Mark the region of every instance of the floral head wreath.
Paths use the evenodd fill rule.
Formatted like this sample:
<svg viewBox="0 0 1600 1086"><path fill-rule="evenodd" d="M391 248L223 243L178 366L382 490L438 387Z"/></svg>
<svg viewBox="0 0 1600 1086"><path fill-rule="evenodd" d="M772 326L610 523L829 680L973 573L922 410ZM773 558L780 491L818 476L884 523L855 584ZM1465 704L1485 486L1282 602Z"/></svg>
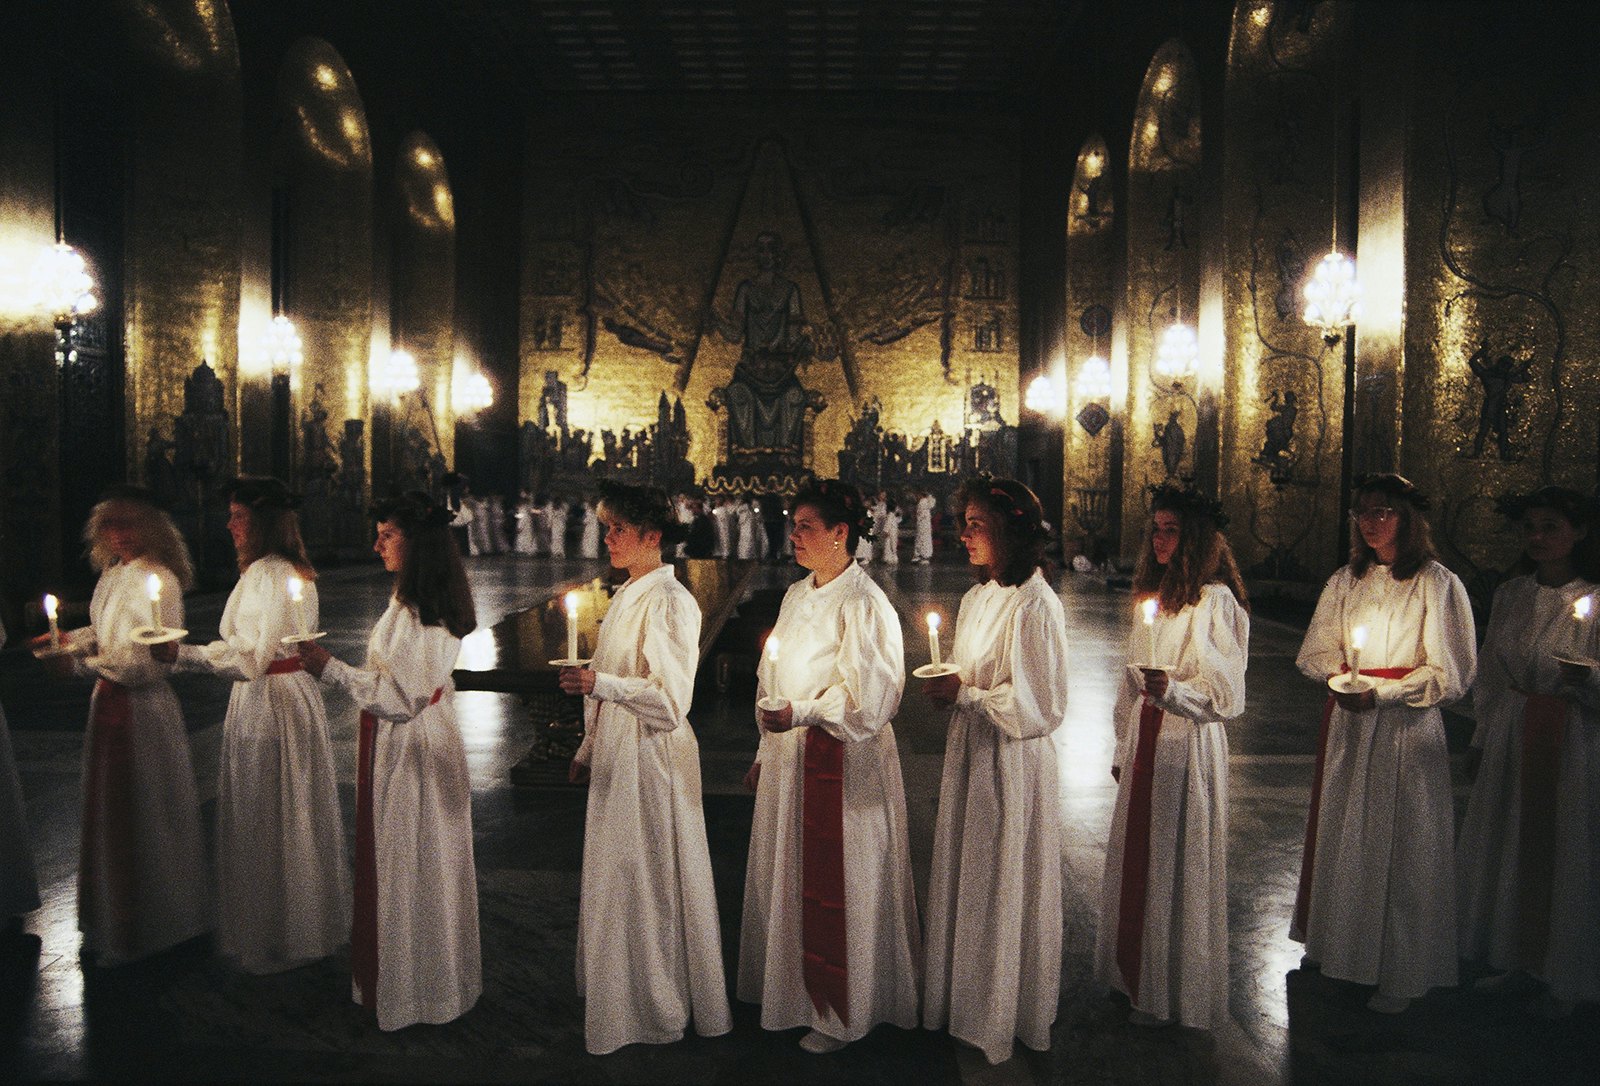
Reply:
<svg viewBox="0 0 1600 1086"><path fill-rule="evenodd" d="M284 483L274 477L260 477L242 476L228 480L221 490L226 499L254 510L271 509L289 511L297 510L302 501L302 496L292 493Z"/></svg>
<svg viewBox="0 0 1600 1086"><path fill-rule="evenodd" d="M1038 538L1048 538L1049 532L1043 527L1043 511L1036 496L1025 485L1013 480L996 478L989 472L980 472L977 477L981 494L985 495L991 505L1012 524L1014 528Z"/></svg>
<svg viewBox="0 0 1600 1086"><path fill-rule="evenodd" d="M387 521L397 524L406 531L427 527L447 527L453 519L450 509L420 491L411 491L397 497L385 499L374 504L370 511L371 519L380 522Z"/></svg>
<svg viewBox="0 0 1600 1086"><path fill-rule="evenodd" d="M1218 531L1224 530L1230 521L1220 502L1199 491L1188 481L1182 486L1169 483L1149 486L1152 511L1161 510L1176 512L1182 517L1208 517Z"/></svg>
<svg viewBox="0 0 1600 1086"><path fill-rule="evenodd" d="M1414 509L1426 513L1431 507L1431 502L1425 493L1407 478L1395 473L1372 473L1357 477L1353 483L1352 495L1364 492L1377 492L1388 496L1392 499L1404 500Z"/></svg>

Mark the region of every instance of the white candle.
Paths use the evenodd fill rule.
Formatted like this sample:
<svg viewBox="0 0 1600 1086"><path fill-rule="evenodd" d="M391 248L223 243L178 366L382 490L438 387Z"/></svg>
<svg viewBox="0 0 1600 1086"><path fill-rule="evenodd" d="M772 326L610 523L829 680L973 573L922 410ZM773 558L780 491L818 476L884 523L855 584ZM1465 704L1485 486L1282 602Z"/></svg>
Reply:
<svg viewBox="0 0 1600 1086"><path fill-rule="evenodd" d="M160 602L162 590L162 583L159 575L152 573L147 579L147 590L151 607L151 627L157 630L163 630L164 626L160 615Z"/></svg>
<svg viewBox="0 0 1600 1086"><path fill-rule="evenodd" d="M931 665L938 668L942 664L939 637L939 631L941 620L940 615L934 612L929 612L926 618L929 636Z"/></svg>
<svg viewBox="0 0 1600 1086"><path fill-rule="evenodd" d="M780 642L778 638L774 635L769 635L765 647L765 653L769 662L776 664L779 656Z"/></svg>
<svg viewBox="0 0 1600 1086"><path fill-rule="evenodd" d="M308 639L310 633L305 612L304 601L304 584L298 576L291 575L288 579L287 584L288 595L294 606L298 633L301 638Z"/></svg>
<svg viewBox="0 0 1600 1086"><path fill-rule="evenodd" d="M1592 610L1593 600L1591 595L1586 595L1576 600L1573 607L1574 622L1573 645L1573 654L1575 658L1582 659L1587 658L1587 646L1584 625Z"/></svg>
<svg viewBox="0 0 1600 1086"><path fill-rule="evenodd" d="M1360 667L1360 656L1365 644L1367 632L1365 626L1355 626L1351 632L1351 646L1350 657L1348 662L1349 670L1352 676L1359 675Z"/></svg>
<svg viewBox="0 0 1600 1086"><path fill-rule="evenodd" d="M52 594L45 594L43 602L44 610L48 620L50 645L54 646L59 642L58 609L59 602L57 597Z"/></svg>
<svg viewBox="0 0 1600 1086"><path fill-rule="evenodd" d="M567 660L575 662L578 658L578 641L577 618L579 603L579 595L575 592L568 592L565 597L565 603L567 615Z"/></svg>
<svg viewBox="0 0 1600 1086"><path fill-rule="evenodd" d="M1149 666L1154 668L1156 655L1155 650L1156 640L1154 621L1159 609L1157 598L1152 597L1142 602L1140 606L1144 623L1147 627L1149 639Z"/></svg>

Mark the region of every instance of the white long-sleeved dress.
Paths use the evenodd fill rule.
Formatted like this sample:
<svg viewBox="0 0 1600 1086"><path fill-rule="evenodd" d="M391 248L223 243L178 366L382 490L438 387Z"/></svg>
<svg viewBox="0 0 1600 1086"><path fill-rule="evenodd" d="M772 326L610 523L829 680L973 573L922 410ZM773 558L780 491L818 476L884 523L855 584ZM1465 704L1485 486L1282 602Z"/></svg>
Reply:
<svg viewBox="0 0 1600 1086"><path fill-rule="evenodd" d="M1155 663L1169 669L1167 692L1159 700L1143 695L1143 675L1134 664L1150 661L1150 628L1138 624L1130 633L1126 666L1116 703L1118 794L1108 843L1096 953L1098 977L1127 996L1135 1009L1194 1028L1208 1028L1225 1012L1228 988L1227 886L1228 752L1225 723L1244 711L1249 614L1224 584L1205 585L1199 602L1155 619ZM1130 838L1131 807L1148 802L1147 862L1142 900L1133 891L1124 902L1123 883ZM1146 701L1162 713L1140 761L1141 717ZM1137 786L1142 765L1149 765L1148 792Z"/></svg>
<svg viewBox="0 0 1600 1086"><path fill-rule="evenodd" d="M882 521L882 556L886 565L895 566L899 564L898 550L901 519L901 514L898 510L886 511Z"/></svg>
<svg viewBox="0 0 1600 1086"><path fill-rule="evenodd" d="M38 908L40 902L22 792L5 714L0 707L0 920L15 917ZM4 646L7 636L4 626L0 623L0 647Z"/></svg>
<svg viewBox="0 0 1600 1086"><path fill-rule="evenodd" d="M601 539L601 526L594 506L586 501L582 508L580 543L580 557L587 559L598 559Z"/></svg>
<svg viewBox="0 0 1600 1086"><path fill-rule="evenodd" d="M566 535L569 513L567 505L563 502L552 502L545 506L545 519L548 526L548 534L549 554L553 557L566 557Z"/></svg>
<svg viewBox="0 0 1600 1086"><path fill-rule="evenodd" d="M147 648L130 640L133 629L150 625L151 607L146 590L147 577L156 573L165 585L159 609L164 627L181 628L184 611L178 579L169 570L146 558L109 566L99 577L90 606L91 625L70 632L69 639L88 654L75 664L81 672L99 677L92 697L84 763L84 809L78 890L79 920L85 947L102 964L116 964L154 954L206 932L210 928L206 865L190 746L179 703L167 680L171 666L155 661Z"/></svg>
<svg viewBox="0 0 1600 1086"><path fill-rule="evenodd" d="M471 789L462 737L455 719L451 674L461 643L442 625L423 626L415 608L393 598L371 634L365 670L330 659L321 679L344 690L363 713L373 717L370 770L375 861L377 972L375 992L363 992L359 982L352 985L355 1000L376 1008L380 1029L396 1030L415 1023L443 1023L459 1017L474 1005L482 991L479 925L471 814ZM364 879L358 856L357 885Z"/></svg>
<svg viewBox="0 0 1600 1086"><path fill-rule="evenodd" d="M577 964L578 991L586 1000L586 1048L599 1055L633 1043L669 1043L681 1039L690 1019L701 1036L721 1035L732 1027L722 965L720 931L703 813L698 742L686 716L693 691L702 616L692 594L676 580L672 566L665 565L619 588L601 624L594 656L595 689L585 705L586 735L575 760L591 767L584 843Z"/></svg>
<svg viewBox="0 0 1600 1086"><path fill-rule="evenodd" d="M1591 669L1587 683L1562 684L1555 656L1600 658L1600 623L1575 624L1572 609L1578 599L1600 593L1600 586L1577 578L1560 587L1540 586L1531 574L1506 581L1495 594L1473 692L1477 725L1472 744L1481 749L1481 762L1457 845L1459 946L1461 956L1501 969L1524 968L1546 980L1553 996L1567 1001L1600 1000L1600 672ZM1545 803L1553 817L1553 840L1546 842L1545 886L1523 885L1540 876L1522 866L1524 710L1531 694L1553 695L1566 707L1559 741L1558 774L1553 791L1527 799ZM1523 890L1548 899L1548 917L1530 922L1523 912Z"/></svg>
<svg viewBox="0 0 1600 1086"><path fill-rule="evenodd" d="M178 671L212 674L233 683L223 727L216 823L217 919L219 949L251 973L271 973L326 957L348 941L350 911L343 829L325 707L317 682L300 668L297 648L281 639L298 631L298 616L286 590L289 577L298 575L290 561L276 555L259 558L246 569L228 599L219 626L219 641L180 647ZM302 605L308 631L317 629L318 599L315 582L306 580Z"/></svg>
<svg viewBox="0 0 1600 1086"><path fill-rule="evenodd" d="M1010 1058L1014 1036L1034 1050L1047 1051L1059 999L1062 936L1061 845L1056 753L1050 736L1064 720L1067 703L1067 635L1062 602L1038 572L1021 585L1007 587L993 581L970 588L960 605L951 657L962 683L948 729L928 896L924 1025L932 1030L948 1025L951 1035L980 1048L992 1064Z"/></svg>
<svg viewBox="0 0 1600 1086"><path fill-rule="evenodd" d="M739 560L753 560L759 557L757 534L760 529L759 517L751 502L742 500L734 505L733 521L735 536L735 555Z"/></svg>
<svg viewBox="0 0 1600 1086"><path fill-rule="evenodd" d="M1462 698L1472 680L1476 664L1475 633L1469 601L1461 581L1438 562L1429 562L1410 579L1396 580L1388 566L1375 565L1358 579L1347 566L1333 575L1321 595L1296 662L1301 672L1320 683L1345 668L1350 631L1362 625L1368 633L1359 664L1362 671L1411 668L1403 678L1375 678L1376 710L1356 714L1334 706L1328 725L1316 819L1307 834L1313 845L1309 886L1303 884L1307 923L1293 932L1329 977L1376 986L1388 997L1414 998L1457 981L1452 797L1447 749L1440 707Z"/></svg>
<svg viewBox="0 0 1600 1086"><path fill-rule="evenodd" d="M776 695L790 699L795 727L782 733L762 733L757 760L761 766L745 886L737 990L738 999L762 1005L761 1025L770 1031L807 1026L843 1041L859 1039L881 1021L912 1029L917 1022L921 951L909 856L904 789L892 724L904 684L903 642L899 621L882 590L855 564L820 589L810 575L787 590L773 634L782 646L776 663L764 655L758 670L758 696ZM814 726L843 742L843 848L849 1023L815 1009L804 982L802 955L802 858L806 736Z"/></svg>
<svg viewBox="0 0 1600 1086"><path fill-rule="evenodd" d="M920 562L930 560L934 554L933 537L933 513L937 503L935 498L930 495L923 495L916 503L915 535L913 555L913 561Z"/></svg>

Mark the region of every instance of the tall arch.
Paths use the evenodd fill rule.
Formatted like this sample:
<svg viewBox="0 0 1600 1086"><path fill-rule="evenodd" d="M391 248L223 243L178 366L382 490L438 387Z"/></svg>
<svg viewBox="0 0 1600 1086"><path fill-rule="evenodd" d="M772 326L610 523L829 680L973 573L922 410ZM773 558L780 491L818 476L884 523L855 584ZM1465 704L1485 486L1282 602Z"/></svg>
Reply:
<svg viewBox="0 0 1600 1086"><path fill-rule="evenodd" d="M1331 244L1337 217L1340 249L1353 254L1353 183L1338 184L1351 168L1340 134L1349 93L1338 81L1337 55L1347 41L1349 16L1343 4L1290 5L1271 0L1241 0L1235 7L1227 70L1223 224L1227 246L1225 324L1228 364L1223 402L1223 499L1236 529L1231 536L1241 565L1254 581L1316 587L1338 562L1341 550L1346 343L1327 344L1304 320L1303 282Z"/></svg>
<svg viewBox="0 0 1600 1086"><path fill-rule="evenodd" d="M1196 474L1195 439L1200 420L1200 392L1197 376L1178 383L1157 376L1154 366L1160 342L1174 321L1198 329L1202 240L1195 212L1202 166L1201 89L1194 57L1184 42L1171 38L1157 50L1147 69L1138 98L1130 143L1127 220L1127 287L1128 397L1122 537L1125 547L1139 538L1145 516L1144 486Z"/></svg>

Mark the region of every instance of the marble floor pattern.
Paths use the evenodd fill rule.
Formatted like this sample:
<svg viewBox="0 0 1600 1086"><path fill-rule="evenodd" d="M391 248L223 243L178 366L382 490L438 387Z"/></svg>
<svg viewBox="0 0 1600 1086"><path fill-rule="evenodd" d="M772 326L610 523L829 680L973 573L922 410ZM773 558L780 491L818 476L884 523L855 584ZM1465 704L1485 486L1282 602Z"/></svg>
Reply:
<svg viewBox="0 0 1600 1086"><path fill-rule="evenodd" d="M478 1006L457 1022L384 1034L349 997L347 954L278 976L250 977L231 970L203 939L147 962L109 971L80 967L75 911L80 755L89 684L49 682L24 652L0 655L0 688L22 774L45 905L26 920L29 937L0 964L0 1079L120 1078L381 1081L940 1083L1239 1083L1586 1082L1600 1055L1600 1012L1585 1006L1567 1022L1551 1023L1523 1013L1532 991L1439 991L1393 1020L1364 1010L1368 990L1297 969L1301 949L1285 935L1299 862L1320 694L1292 667L1302 630L1259 613L1254 620L1247 713L1229 729L1232 757L1230 842L1231 1014L1211 1032L1130 1027L1125 1006L1092 980L1092 957L1105 839L1114 797L1109 713L1129 604L1127 594L1070 574L1060 584L1072 631L1071 712L1055 739L1060 760L1066 933L1061 1005L1050 1053L1023 1051L996 1068L943 1034L883 1028L834 1056L806 1056L796 1045L800 1031L769 1035L758 1027L756 1009L736 1003L732 1034L590 1058L582 1048L583 1010L574 990L573 957L585 797L577 788L512 789L506 773L527 747L533 727L515 697L463 692L457 702L471 766L486 989ZM702 746L708 830L730 975L735 955L752 801L739 784L755 748L748 660L734 658L719 694L712 659L703 670L692 717ZM919 898L925 893L946 722L910 681L897 721ZM468 563L484 625L541 600L557 585L600 574L600 562L486 556ZM321 587L330 650L356 662L389 591L382 572L367 565L326 572ZM922 613L932 604L952 614L969 581L959 565L872 570L903 616L910 668L927 661ZM217 755L227 686L205 678L176 680L191 732L206 821L213 817ZM347 831L353 826L355 719L347 701L328 695ZM727 634L760 622L797 569L763 569L760 588ZM206 594L188 601L194 639L214 635L224 597ZM1471 720L1450 715L1451 750L1461 755ZM495 651L481 635L463 646L468 655Z"/></svg>

